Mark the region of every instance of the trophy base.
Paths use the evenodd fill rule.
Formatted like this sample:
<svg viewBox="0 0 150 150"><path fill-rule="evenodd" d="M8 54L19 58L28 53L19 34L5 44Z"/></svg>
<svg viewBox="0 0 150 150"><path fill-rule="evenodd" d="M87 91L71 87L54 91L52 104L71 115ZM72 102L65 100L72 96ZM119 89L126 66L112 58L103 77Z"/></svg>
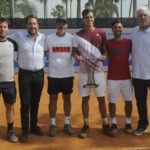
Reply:
<svg viewBox="0 0 150 150"><path fill-rule="evenodd" d="M88 85L83 85L83 88L96 88L100 85L96 84L86 84Z"/></svg>

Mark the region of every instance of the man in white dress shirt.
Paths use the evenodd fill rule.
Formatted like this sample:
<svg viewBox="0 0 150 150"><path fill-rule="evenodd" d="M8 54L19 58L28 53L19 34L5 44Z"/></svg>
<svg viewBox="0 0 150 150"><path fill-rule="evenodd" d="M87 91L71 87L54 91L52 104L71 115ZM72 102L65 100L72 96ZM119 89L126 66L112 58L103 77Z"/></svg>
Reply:
<svg viewBox="0 0 150 150"><path fill-rule="evenodd" d="M138 136L142 134L146 131L148 124L149 124L147 114L147 98L148 90L150 87L150 17L149 10L146 8L141 8L137 10L137 19L139 26L135 27L133 30L131 35L132 39L132 62L133 64L132 69L133 67L132 72L133 82L136 100L137 101L137 105L139 117L138 125L137 129L132 133L137 136Z"/></svg>
<svg viewBox="0 0 150 150"><path fill-rule="evenodd" d="M21 142L24 142L23 143L28 141L29 120L29 111L30 113L30 133L35 134L41 136L43 135L43 133L39 126L37 126L38 119L37 118L38 114L38 110L40 99L41 93L43 88L44 78L44 73L43 69L44 65L44 59L45 39L45 35L38 32L38 28L39 28L36 16L30 15L26 17L26 25L27 31L23 32L18 32L11 35L11 38L17 42L18 46L18 54L19 74L18 78L19 82L19 88L21 103L21 117L22 131Z"/></svg>

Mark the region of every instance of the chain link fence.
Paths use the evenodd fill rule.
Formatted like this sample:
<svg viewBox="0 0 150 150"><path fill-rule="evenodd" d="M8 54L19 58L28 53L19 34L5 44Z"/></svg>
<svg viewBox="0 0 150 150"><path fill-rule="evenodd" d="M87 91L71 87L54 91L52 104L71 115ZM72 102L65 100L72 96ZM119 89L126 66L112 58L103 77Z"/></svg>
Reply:
<svg viewBox="0 0 150 150"><path fill-rule="evenodd" d="M111 25L114 19L115 18L96 18L95 21L95 27L104 28L111 28ZM38 19L38 21L40 29L54 29L55 27L55 25L56 19ZM17 19L9 19L10 23L10 29L22 29L26 28L25 19L17 18L19 19L15 18ZM74 29L77 28L82 28L83 26L83 22L82 18L70 18L72 19L68 19L68 28ZM124 26L124 27L129 28L136 26L137 24L136 18L117 18L121 20Z"/></svg>

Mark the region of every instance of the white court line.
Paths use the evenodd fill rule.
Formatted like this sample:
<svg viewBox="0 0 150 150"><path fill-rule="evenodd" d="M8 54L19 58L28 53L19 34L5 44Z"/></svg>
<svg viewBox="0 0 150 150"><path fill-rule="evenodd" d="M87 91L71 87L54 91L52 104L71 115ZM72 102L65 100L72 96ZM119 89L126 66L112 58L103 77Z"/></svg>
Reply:
<svg viewBox="0 0 150 150"><path fill-rule="evenodd" d="M150 147L135 147L133 148L125 148L122 150L150 150Z"/></svg>

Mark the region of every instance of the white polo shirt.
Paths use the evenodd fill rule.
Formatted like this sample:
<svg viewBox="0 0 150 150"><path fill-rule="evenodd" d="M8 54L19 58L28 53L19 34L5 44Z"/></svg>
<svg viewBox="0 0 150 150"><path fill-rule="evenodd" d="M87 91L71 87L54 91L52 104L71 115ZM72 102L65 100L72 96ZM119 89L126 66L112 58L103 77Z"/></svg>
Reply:
<svg viewBox="0 0 150 150"><path fill-rule="evenodd" d="M150 79L150 27L143 31L142 30L141 31L139 26L138 26L134 28L131 35L132 41L132 68L133 78L136 78L146 80Z"/></svg>
<svg viewBox="0 0 150 150"><path fill-rule="evenodd" d="M46 44L46 48L49 52L49 60L48 73L48 77L59 78L73 77L74 75L74 62L72 56L71 57L72 52L72 48L74 36L72 34L68 33L64 34L66 35L62 37L57 36L55 31L55 33L49 34L47 37Z"/></svg>
<svg viewBox="0 0 150 150"><path fill-rule="evenodd" d="M44 66L44 56L45 44L46 36L43 34L38 32L38 34L36 38L36 40L33 40L27 31L23 32L18 32L11 35L10 38L12 38L18 45L18 54L17 56L18 60L19 68L27 70L34 71L42 69Z"/></svg>

